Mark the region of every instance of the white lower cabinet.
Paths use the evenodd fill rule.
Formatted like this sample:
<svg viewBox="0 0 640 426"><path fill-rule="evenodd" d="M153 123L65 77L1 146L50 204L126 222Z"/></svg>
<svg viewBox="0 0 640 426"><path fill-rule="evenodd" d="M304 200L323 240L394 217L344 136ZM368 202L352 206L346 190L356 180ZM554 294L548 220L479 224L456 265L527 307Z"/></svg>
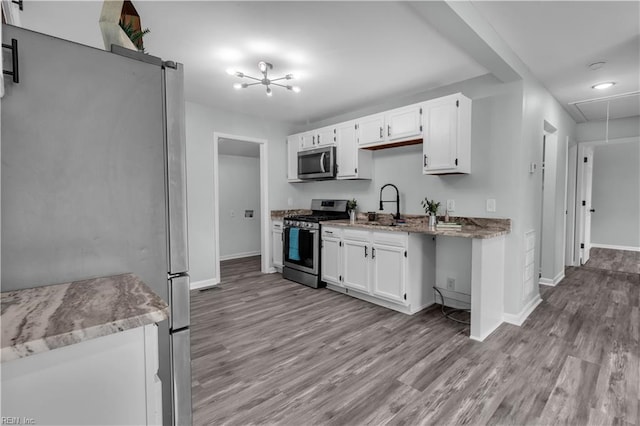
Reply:
<svg viewBox="0 0 640 426"><path fill-rule="evenodd" d="M279 271L281 271L283 266L283 221L273 220L272 223L272 266L276 268Z"/></svg>
<svg viewBox="0 0 640 426"><path fill-rule="evenodd" d="M162 425L162 384L158 376L158 332L155 323L101 337L2 363L2 395L1 408L3 419L20 418L20 424L106 425L110 424L149 425Z"/></svg>
<svg viewBox="0 0 640 426"><path fill-rule="evenodd" d="M323 227L322 232L321 265L321 278L324 282L342 286L342 268L341 249L342 245L341 236L341 230L336 228L327 228Z"/></svg>
<svg viewBox="0 0 640 426"><path fill-rule="evenodd" d="M367 231L360 229L344 229L341 234L339 228L333 228L331 237L326 236L323 230L323 248L328 254L322 258L323 279L329 288L405 313L412 314L434 303L433 291L432 287L435 281L435 242L432 237L421 234L412 234L401 232ZM343 279L335 281L336 276ZM335 245L336 238L340 242Z"/></svg>
<svg viewBox="0 0 640 426"><path fill-rule="evenodd" d="M385 298L402 304L406 303L405 278L406 258L404 257L406 251L404 247L396 247L373 243L372 248L372 285L371 292L376 296Z"/></svg>

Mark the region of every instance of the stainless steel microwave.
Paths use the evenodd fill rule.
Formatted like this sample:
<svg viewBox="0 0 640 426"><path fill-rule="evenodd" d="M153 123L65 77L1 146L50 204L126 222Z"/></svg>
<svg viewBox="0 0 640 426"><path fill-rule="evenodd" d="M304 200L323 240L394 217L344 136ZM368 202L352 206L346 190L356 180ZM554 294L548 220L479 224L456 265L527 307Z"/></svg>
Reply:
<svg viewBox="0 0 640 426"><path fill-rule="evenodd" d="M311 180L316 179L320 180L329 179L335 179L337 170L336 163L336 146L328 146L326 147L318 148L311 150L302 151L298 152L298 178L301 179Z"/></svg>

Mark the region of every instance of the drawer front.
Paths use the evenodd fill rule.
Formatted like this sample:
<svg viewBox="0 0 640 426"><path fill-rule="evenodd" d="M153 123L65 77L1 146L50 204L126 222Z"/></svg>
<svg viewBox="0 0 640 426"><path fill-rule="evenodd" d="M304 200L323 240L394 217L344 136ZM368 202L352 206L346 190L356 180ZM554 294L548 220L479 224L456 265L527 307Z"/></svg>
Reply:
<svg viewBox="0 0 640 426"><path fill-rule="evenodd" d="M370 231L361 230L357 229L345 229L343 233L343 237L346 239L350 239L351 240L368 242L370 239L371 234Z"/></svg>
<svg viewBox="0 0 640 426"><path fill-rule="evenodd" d="M377 231L373 233L373 240L374 244L382 244L391 246L402 247L407 248L408 234L403 232L389 232Z"/></svg>
<svg viewBox="0 0 640 426"><path fill-rule="evenodd" d="M342 236L342 229L333 227L328 227L322 226L322 238L341 238Z"/></svg>

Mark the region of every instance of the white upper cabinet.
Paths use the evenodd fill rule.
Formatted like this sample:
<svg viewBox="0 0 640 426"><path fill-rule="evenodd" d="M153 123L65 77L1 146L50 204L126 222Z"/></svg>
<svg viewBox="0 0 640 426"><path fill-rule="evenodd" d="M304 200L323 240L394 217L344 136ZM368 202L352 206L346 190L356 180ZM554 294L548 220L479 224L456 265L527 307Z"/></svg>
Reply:
<svg viewBox="0 0 640 426"><path fill-rule="evenodd" d="M316 147L325 146L335 145L336 141L335 126L328 126L315 131Z"/></svg>
<svg viewBox="0 0 640 426"><path fill-rule="evenodd" d="M301 135L299 134L288 136L287 141L287 177L288 181L293 182L301 181L298 178L298 157L297 155L299 150Z"/></svg>
<svg viewBox="0 0 640 426"><path fill-rule="evenodd" d="M312 149L320 147L333 145L336 143L335 126L329 126L311 131L309 131L301 134L300 139L300 145L299 149L302 150Z"/></svg>
<svg viewBox="0 0 640 426"><path fill-rule="evenodd" d="M424 130L423 139L423 155L422 162L424 174L439 174L470 173L470 147L471 111L471 100L460 94L455 94L423 103Z"/></svg>
<svg viewBox="0 0 640 426"><path fill-rule="evenodd" d="M413 105L408 107L398 108L386 113L386 135L388 141L394 141L410 139L418 139L422 137L422 105Z"/></svg>
<svg viewBox="0 0 640 426"><path fill-rule="evenodd" d="M315 131L310 131L301 134L299 140L299 149L300 151L314 148L315 146Z"/></svg>
<svg viewBox="0 0 640 426"><path fill-rule="evenodd" d="M356 124L355 120L336 125L337 163L338 166L337 179L371 179L372 175L372 151L360 150L358 146Z"/></svg>
<svg viewBox="0 0 640 426"><path fill-rule="evenodd" d="M417 104L386 111L386 112L365 117L357 120L359 144L362 147L372 147L412 140L419 140L422 136L422 129L421 104Z"/></svg>
<svg viewBox="0 0 640 426"><path fill-rule="evenodd" d="M385 118L384 113L369 116L356 120L358 129L358 142L360 146L367 146L383 142L385 141Z"/></svg>

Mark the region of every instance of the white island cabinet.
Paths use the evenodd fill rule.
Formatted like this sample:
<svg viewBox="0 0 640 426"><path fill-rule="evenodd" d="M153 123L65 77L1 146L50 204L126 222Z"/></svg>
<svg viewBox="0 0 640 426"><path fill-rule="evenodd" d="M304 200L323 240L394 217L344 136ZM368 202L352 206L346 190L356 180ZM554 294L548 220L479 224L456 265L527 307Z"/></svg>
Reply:
<svg viewBox="0 0 640 426"><path fill-rule="evenodd" d="M20 419L19 424L109 425L162 425L162 384L158 376L158 328L156 323L167 318L167 305L133 274L124 274L119 276L101 278L2 293L2 397L1 406L3 419Z"/></svg>

